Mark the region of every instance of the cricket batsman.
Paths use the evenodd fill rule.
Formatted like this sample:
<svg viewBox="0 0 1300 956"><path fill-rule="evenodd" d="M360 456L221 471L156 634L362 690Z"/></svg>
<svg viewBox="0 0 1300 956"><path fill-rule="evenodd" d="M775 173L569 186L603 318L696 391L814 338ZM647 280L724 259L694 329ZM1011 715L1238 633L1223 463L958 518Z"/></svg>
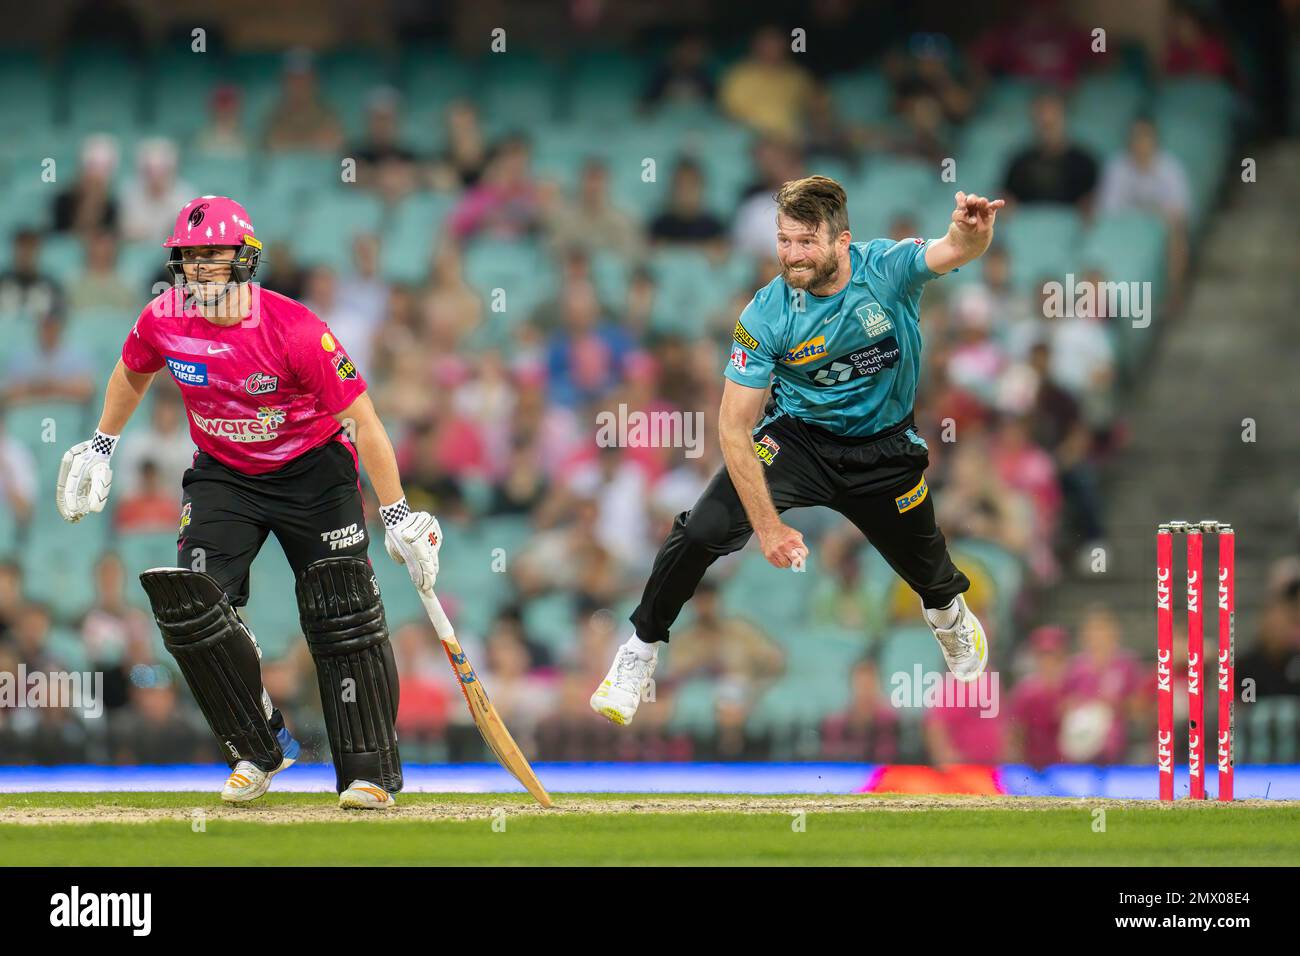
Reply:
<svg viewBox="0 0 1300 956"><path fill-rule="evenodd" d="M109 383L95 436L72 447L62 459L57 488L57 509L69 523L103 509L111 488L110 460L121 433L158 372L166 368L180 388L197 452L183 479L176 566L146 570L140 577L163 637L232 768L221 795L226 802L248 802L266 793L272 776L292 764L301 750L261 682L259 646L237 611L249 601L249 568L269 534L274 533L293 570L300 623L315 664L341 808L390 808L403 782L395 730L400 687L380 593L367 553L368 539L358 474L358 455L382 504L386 551L407 569L416 588L432 591L442 534L434 516L408 510L390 440L367 394L364 378L324 322L301 304L254 283L263 250L246 209L230 198L204 195L184 205L166 242L173 286L146 305L128 336Z"/></svg>
<svg viewBox="0 0 1300 956"><path fill-rule="evenodd" d="M788 508L827 505L852 521L921 599L923 616L938 641L950 671L963 682L976 681L987 664L988 648L983 628L962 597L970 582L950 559L924 476L929 449L914 427L913 410L922 353L918 303L926 282L979 258L990 245L996 213L1005 202L959 192L946 235L937 239L851 241L843 186L828 177L814 176L785 183L776 196L777 254L782 273L756 294L736 323L720 411L720 440L725 462L691 510L679 514L654 563L640 603L630 618L635 629L589 702L595 711L618 725L631 723L657 661L658 647L713 561L742 547L755 532L765 558L778 569L801 564L809 552L801 533L781 521Z"/></svg>

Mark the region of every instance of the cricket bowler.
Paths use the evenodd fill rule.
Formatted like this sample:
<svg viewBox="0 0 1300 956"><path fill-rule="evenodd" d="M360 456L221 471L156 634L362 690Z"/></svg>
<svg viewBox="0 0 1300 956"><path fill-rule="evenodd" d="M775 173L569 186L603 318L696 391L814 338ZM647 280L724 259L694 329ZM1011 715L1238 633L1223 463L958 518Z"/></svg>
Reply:
<svg viewBox="0 0 1300 956"><path fill-rule="evenodd" d="M970 582L950 559L924 476L929 449L914 427L913 414L922 350L918 303L926 282L979 258L990 245L996 213L1005 202L959 192L946 235L938 239L851 241L844 188L832 179L814 176L785 183L776 196L777 256L782 273L756 294L736 323L720 411L719 430L724 462L692 509L678 515L655 560L640 603L630 617L635 633L619 648L607 676L590 699L592 709L618 725L631 723L657 662L658 647L713 561L742 547L755 532L765 558L778 569L801 563L809 553L801 534L780 519L786 508L828 506L850 519L921 599L923 616L938 641L950 671L962 682L976 681L987 665L988 648L983 628L962 597Z"/></svg>
<svg viewBox="0 0 1300 956"><path fill-rule="evenodd" d="M232 769L220 796L232 804L251 801L266 793L273 775L291 765L301 750L261 682L259 646L237 611L249 601L249 568L270 532L274 534L292 567L300 622L316 667L341 808L390 808L403 782L395 730L400 688L381 597L367 553L368 539L358 473L358 455L380 500L387 552L406 567L416 588L432 591L442 534L434 516L407 508L392 447L366 391L366 382L337 338L311 310L254 282L263 249L245 208L228 197L202 196L184 205L166 242L173 285L146 306L128 335L109 382L96 433L64 454L58 479L57 508L69 523L103 509L111 488L110 460L121 433L158 372L166 368L178 384L197 451L183 478L176 565L140 574L162 635Z"/></svg>

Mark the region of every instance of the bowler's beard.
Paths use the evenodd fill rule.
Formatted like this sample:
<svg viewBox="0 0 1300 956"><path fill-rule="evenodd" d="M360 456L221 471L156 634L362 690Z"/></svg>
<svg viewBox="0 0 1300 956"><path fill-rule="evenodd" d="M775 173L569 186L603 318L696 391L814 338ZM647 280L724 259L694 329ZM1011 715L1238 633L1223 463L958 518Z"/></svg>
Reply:
<svg viewBox="0 0 1300 956"><path fill-rule="evenodd" d="M813 268L805 271L793 272L788 265L782 263L782 277L789 287L806 289L815 296L822 289L832 284L838 270L838 261L835 249L830 249L823 260L814 263Z"/></svg>

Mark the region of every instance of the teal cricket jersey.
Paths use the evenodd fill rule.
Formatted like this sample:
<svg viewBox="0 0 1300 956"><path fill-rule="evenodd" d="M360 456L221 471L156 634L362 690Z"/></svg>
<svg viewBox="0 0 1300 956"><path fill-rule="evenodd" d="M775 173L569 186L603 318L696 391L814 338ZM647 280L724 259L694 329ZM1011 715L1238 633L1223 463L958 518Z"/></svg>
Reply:
<svg viewBox="0 0 1300 956"><path fill-rule="evenodd" d="M851 279L843 290L826 298L790 288L779 275L757 293L736 322L733 347L725 375L741 385L765 389L771 380L777 413L793 416L839 435L856 437L874 434L905 421L912 413L921 364L922 343L919 325L919 301L925 282L938 276L925 264L926 239L878 240L850 244Z"/></svg>

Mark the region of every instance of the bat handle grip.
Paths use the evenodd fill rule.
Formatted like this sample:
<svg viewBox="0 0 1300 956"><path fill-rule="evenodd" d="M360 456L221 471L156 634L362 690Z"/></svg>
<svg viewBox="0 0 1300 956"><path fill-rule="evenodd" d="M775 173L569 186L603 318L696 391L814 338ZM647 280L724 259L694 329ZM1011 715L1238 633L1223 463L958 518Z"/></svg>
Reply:
<svg viewBox="0 0 1300 956"><path fill-rule="evenodd" d="M446 642L454 639L454 632L451 624L436 595L432 590L417 589L427 614L440 640Z"/></svg>

